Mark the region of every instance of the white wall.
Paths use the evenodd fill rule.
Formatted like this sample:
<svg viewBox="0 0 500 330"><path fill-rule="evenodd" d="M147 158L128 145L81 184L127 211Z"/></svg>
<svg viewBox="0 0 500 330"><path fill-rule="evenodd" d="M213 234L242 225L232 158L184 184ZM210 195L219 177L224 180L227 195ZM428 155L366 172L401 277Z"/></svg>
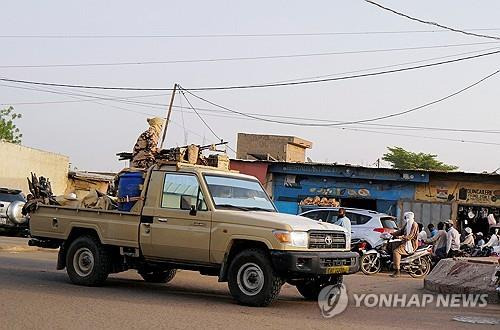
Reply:
<svg viewBox="0 0 500 330"><path fill-rule="evenodd" d="M26 195L29 191L26 177L30 177L31 172L35 173L38 177L43 176L50 179L52 187L53 193L57 195L63 194L66 188L68 177L69 157L62 155L31 148L2 141L0 141L0 187L21 189Z"/></svg>

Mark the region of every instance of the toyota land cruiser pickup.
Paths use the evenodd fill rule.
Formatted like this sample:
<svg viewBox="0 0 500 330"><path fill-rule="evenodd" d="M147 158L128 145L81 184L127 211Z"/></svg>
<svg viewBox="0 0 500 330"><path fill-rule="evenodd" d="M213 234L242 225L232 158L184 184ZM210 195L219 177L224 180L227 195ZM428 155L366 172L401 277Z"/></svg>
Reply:
<svg viewBox="0 0 500 330"><path fill-rule="evenodd" d="M231 295L241 304L253 306L267 306L276 299L284 282L294 285L306 299L316 299L323 286L341 284L343 275L358 271L358 254L350 251L350 235L342 227L297 216L278 213L270 198L256 178L231 171L201 166L177 163L169 165L155 166L145 172L141 196L130 212L111 211L41 205L30 215L31 245L59 249L57 269L66 269L70 280L77 285L95 286L103 284L109 274L134 269L148 282L165 283L173 279L177 269L194 270L204 275L218 276L219 281L227 282Z"/></svg>

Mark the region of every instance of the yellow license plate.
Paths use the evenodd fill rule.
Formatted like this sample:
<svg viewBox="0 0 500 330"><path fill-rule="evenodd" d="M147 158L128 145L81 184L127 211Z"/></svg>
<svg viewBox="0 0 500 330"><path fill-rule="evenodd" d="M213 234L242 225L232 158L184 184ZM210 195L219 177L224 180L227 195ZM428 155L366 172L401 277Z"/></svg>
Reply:
<svg viewBox="0 0 500 330"><path fill-rule="evenodd" d="M347 266L334 266L332 267L328 267L326 270L326 274L337 274L346 273L349 271L349 267Z"/></svg>

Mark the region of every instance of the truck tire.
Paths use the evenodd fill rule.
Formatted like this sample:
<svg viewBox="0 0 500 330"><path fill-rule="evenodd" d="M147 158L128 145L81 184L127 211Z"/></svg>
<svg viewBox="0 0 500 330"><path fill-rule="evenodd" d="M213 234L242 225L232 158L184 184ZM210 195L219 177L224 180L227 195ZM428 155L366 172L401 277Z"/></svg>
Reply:
<svg viewBox="0 0 500 330"><path fill-rule="evenodd" d="M68 275L72 283L79 285L90 286L98 286L103 284L107 278L109 274L110 257L108 252L96 237L90 236L82 236L75 239L70 245L66 257L66 266Z"/></svg>
<svg viewBox="0 0 500 330"><path fill-rule="evenodd" d="M339 275L331 276L323 277L319 277L305 280L296 284L296 287L300 294L307 300L317 300L319 294L323 288L329 285L338 285L343 283L343 276Z"/></svg>
<svg viewBox="0 0 500 330"><path fill-rule="evenodd" d="M241 304L249 306L262 307L267 306L273 302L278 296L284 282L282 278L277 276L266 253L260 249L252 248L243 251L236 255L230 264L228 271L228 287L233 298Z"/></svg>
<svg viewBox="0 0 500 330"><path fill-rule="evenodd" d="M167 283L171 281L175 276L177 271L176 269L168 269L170 270L163 271L143 272L139 272L139 274L146 282L155 283Z"/></svg>

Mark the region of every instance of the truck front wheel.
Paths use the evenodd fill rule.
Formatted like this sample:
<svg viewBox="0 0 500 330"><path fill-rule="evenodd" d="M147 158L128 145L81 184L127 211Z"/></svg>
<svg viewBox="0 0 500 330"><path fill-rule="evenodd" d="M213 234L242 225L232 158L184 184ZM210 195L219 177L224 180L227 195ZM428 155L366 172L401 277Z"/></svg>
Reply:
<svg viewBox="0 0 500 330"><path fill-rule="evenodd" d="M244 305L261 307L270 305L278 296L283 284L283 279L276 275L274 271L271 263L266 253L260 249L254 249L252 248L241 252L235 256L230 265L228 271L228 285L231 295L240 303Z"/></svg>
<svg viewBox="0 0 500 330"><path fill-rule="evenodd" d="M66 258L66 264L67 272L71 282L78 285L93 286L98 286L103 284L109 275L109 264L110 260L108 252L98 239L92 236L81 236L74 240L69 247Z"/></svg>
<svg viewBox="0 0 500 330"><path fill-rule="evenodd" d="M313 278L302 281L296 284L296 288L303 297L308 300L317 300L320 292L325 287L329 285L338 285L342 284L343 280L343 276L341 275L332 276L320 277Z"/></svg>
<svg viewBox="0 0 500 330"><path fill-rule="evenodd" d="M177 271L176 269L168 269L170 270L162 271L155 271L149 272L139 271L139 273L143 279L147 282L154 283L167 283L171 281L175 276Z"/></svg>

